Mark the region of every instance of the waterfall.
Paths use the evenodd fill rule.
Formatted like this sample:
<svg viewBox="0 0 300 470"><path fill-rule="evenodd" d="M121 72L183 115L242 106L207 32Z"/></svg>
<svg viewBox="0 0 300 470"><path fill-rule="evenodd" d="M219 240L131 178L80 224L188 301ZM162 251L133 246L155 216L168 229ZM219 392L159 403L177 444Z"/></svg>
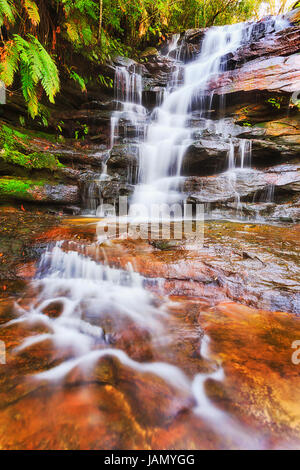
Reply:
<svg viewBox="0 0 300 470"><path fill-rule="evenodd" d="M210 84L215 82L219 76L227 67L227 58L231 55L243 44L247 43L256 32L257 23L241 23L232 25L213 27L206 31L198 57L192 62L184 64L180 61L182 42L179 35L174 35L169 42L166 56L174 58L174 69L164 93L158 93L157 105L147 120L146 111L142 104L142 79L136 66L124 67L116 67L115 94L120 109L113 114L111 130L111 145L117 142L119 137L119 124L122 119L134 126L138 143L139 157L138 181L132 199L132 204L138 204L148 207L153 204L165 204L182 203L185 197L180 190L182 183L181 167L187 150L194 140L196 129L190 125L191 118L204 120L204 125L200 131L204 132L211 127L211 121L207 118L217 97L210 90ZM228 141L228 176L230 184L234 184L236 171L249 170L251 163L251 140L231 138L231 129L225 128L221 119L216 125L220 138ZM285 20L271 18L264 23L265 33L282 29L288 25ZM224 96L219 96L219 109L224 105ZM122 123L125 128L124 134L126 138L126 124ZM182 72L184 79L178 79Z"/></svg>
<svg viewBox="0 0 300 470"><path fill-rule="evenodd" d="M140 144L140 161L139 182L134 195L133 201L147 206L152 203L171 203L182 200L182 195L178 190L180 179L182 163L185 153L192 141L194 129L188 127L188 123L192 109L198 107L201 118L211 106L212 100L212 94L206 91L210 81L217 78L220 73L225 69L226 63L223 58L228 54L234 52L241 44L244 36L243 34L248 25L244 24L237 24L228 26L211 28L206 32L199 57L193 62L184 66L184 81L182 85L168 91L161 105L153 111L151 121L146 130L146 140ZM233 152L233 144L229 144L229 154ZM234 158L230 160L230 165L234 165Z"/></svg>

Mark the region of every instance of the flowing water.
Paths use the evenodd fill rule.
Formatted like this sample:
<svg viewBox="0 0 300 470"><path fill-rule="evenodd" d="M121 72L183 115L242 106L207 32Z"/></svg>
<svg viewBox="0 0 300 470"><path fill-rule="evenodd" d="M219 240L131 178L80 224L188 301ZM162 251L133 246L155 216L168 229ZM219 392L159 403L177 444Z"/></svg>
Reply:
<svg viewBox="0 0 300 470"><path fill-rule="evenodd" d="M178 282L192 283L187 290L198 283L187 279L193 262L189 251L170 251L156 257L156 265L147 273L147 253L158 254L146 241L139 252L138 243L133 247L125 241L98 243L96 237L80 239L79 228L75 225L76 237L50 244L42 256L35 276L26 295L15 303L14 317L3 326L8 329L24 328L24 338L12 351L19 358L32 357L33 365L27 379L30 386L22 396L32 395L35 405L28 403L33 416L25 415L24 422L32 431L30 444L23 437L18 446L63 447L62 441L48 436L49 442L40 441L37 434L46 439L44 430L38 431L37 414L46 412L38 397L39 390L44 390L50 412L61 410L62 417L57 416L53 428L66 435L67 447L116 448L263 448L285 446L279 434L288 428L287 440L296 438L285 422L285 416L294 417L290 396L283 398L280 391L276 399L283 408L278 419L274 417L274 406L261 383L265 365L263 355L273 351L278 362L278 331L293 323L292 316L269 316L268 321L276 327L269 340L263 339L258 325L259 311L228 302L225 293L221 299L203 303L200 297L177 295L175 287L169 297L166 286ZM210 29L205 35L199 57L192 63L182 65L175 56L176 69L160 105L148 116L146 108L142 105L142 76L135 66L116 68L115 93L118 108L112 115L111 148L120 140L120 127L125 140L134 127L139 147L139 180L131 202L145 205L183 201L183 196L180 190L182 161L197 129L188 126L192 111L198 107L198 118L204 118L204 131L213 128L228 142L228 184L234 188L239 173L251 170L251 140L232 138L226 120L212 121L206 118L214 96L206 92L208 83L227 67L223 57L234 51L251 36L251 27L248 23ZM75 433L77 442L68 437L72 417L78 421ZM251 348L262 350L256 370ZM205 284L212 290L223 283L216 277ZM174 36L169 48L169 55L176 50L180 36ZM285 364L287 385L294 379L289 364ZM276 419L280 420L279 431L272 442L272 428ZM248 356L239 360L239 346L244 343ZM278 371L270 362L267 366L273 380ZM247 347L248 328L253 332L253 344ZM36 351L42 351L47 359L46 367ZM184 70L183 84L179 78L179 67ZM243 411L245 400L249 405L251 412ZM261 409L261 402L266 403L268 413ZM95 222L89 221L90 227L96 233ZM99 180L106 178L105 165ZM222 324L228 324L227 332L222 330ZM186 269L187 281L181 278ZM239 207L239 193L235 195Z"/></svg>
<svg viewBox="0 0 300 470"><path fill-rule="evenodd" d="M135 128L135 138L139 146L139 167L138 182L132 200L132 204L140 204L146 207L156 204L183 202L186 196L181 191L183 180L181 173L182 165L186 152L198 133L204 133L214 126L220 138L227 142L228 150L228 185L234 189L237 210L241 209L240 197L235 188L240 171L251 172L251 140L231 138L235 130L221 119L215 123L207 118L212 108L214 94L208 91L209 85L227 68L227 57L251 39L256 24L242 23L227 26L210 28L205 34L198 57L192 63L184 64L179 60L182 55L181 46L177 46L181 36L175 34L170 42L167 57L174 56L174 71L170 77L169 83L163 94L158 93L157 106L148 118L142 103L142 77L134 66L117 68L115 80L116 91L115 95L121 109L112 116L111 145L119 138L118 126L122 118ZM288 26L284 19L269 19L266 24L266 33L270 30L279 30ZM204 118L204 125L199 129L190 126L191 120ZM219 107L224 106L224 97L219 96ZM126 123L124 133L126 138Z"/></svg>

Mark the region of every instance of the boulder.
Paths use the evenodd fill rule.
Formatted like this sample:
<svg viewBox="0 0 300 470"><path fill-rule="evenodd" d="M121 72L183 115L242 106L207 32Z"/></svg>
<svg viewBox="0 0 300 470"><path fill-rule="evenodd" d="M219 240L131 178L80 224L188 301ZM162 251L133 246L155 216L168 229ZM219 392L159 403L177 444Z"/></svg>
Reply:
<svg viewBox="0 0 300 470"><path fill-rule="evenodd" d="M229 149L229 141L215 137L203 139L197 140L188 148L183 160L181 173L186 176L191 175L200 175L213 174L217 172L225 170L227 167L227 157Z"/></svg>

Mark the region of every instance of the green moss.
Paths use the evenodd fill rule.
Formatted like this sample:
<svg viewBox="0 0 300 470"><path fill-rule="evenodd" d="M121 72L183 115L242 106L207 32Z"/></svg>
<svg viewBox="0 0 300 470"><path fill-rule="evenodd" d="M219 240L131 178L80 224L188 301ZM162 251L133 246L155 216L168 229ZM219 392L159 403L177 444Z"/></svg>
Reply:
<svg viewBox="0 0 300 470"><path fill-rule="evenodd" d="M0 178L0 199L11 198L33 200L33 196L30 191L35 189L35 187L44 185L44 181L35 181L28 179L18 179L7 177L3 177L5 178Z"/></svg>
<svg viewBox="0 0 300 470"><path fill-rule="evenodd" d="M0 129L0 145L2 148L0 151L0 159L8 163L24 167L30 169L47 169L54 170L63 166L54 154L37 152L28 152L29 139L28 135L4 125Z"/></svg>

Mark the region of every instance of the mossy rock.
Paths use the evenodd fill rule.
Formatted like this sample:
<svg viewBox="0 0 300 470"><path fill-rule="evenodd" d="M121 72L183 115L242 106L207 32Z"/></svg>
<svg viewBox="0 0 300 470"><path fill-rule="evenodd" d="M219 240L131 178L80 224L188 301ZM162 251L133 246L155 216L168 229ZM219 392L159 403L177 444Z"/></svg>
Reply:
<svg viewBox="0 0 300 470"><path fill-rule="evenodd" d="M56 156L50 153L34 152L30 152L30 140L29 136L4 124L0 129L0 163L3 162L25 168L29 170L36 169L47 169L53 171L64 166L59 161Z"/></svg>
<svg viewBox="0 0 300 470"><path fill-rule="evenodd" d="M26 201L32 201L35 199L34 195L34 191L41 188L45 182L41 181L34 181L27 179L4 177L0 179L0 200L16 199L20 199Z"/></svg>
<svg viewBox="0 0 300 470"><path fill-rule="evenodd" d="M23 201L33 201L41 203L70 204L76 204L80 203L80 195L78 186L74 185L53 184L49 184L44 180L33 180L25 178L20 178L4 177L0 179L0 201L18 200Z"/></svg>

